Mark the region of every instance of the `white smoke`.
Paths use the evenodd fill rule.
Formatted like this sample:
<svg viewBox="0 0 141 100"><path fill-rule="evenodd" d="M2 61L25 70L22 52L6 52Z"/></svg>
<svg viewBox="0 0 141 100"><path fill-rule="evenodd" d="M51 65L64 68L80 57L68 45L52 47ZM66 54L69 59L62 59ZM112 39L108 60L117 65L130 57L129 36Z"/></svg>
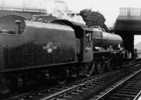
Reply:
<svg viewBox="0 0 141 100"><path fill-rule="evenodd" d="M68 7L67 3L61 0L0 0L0 8L5 9L3 8L7 9L6 8L12 9L16 8L17 9L38 9L47 10L45 11L49 14L51 14L56 17L70 20L82 23L84 23L84 22L80 16L68 16L68 13L70 13L70 11Z"/></svg>

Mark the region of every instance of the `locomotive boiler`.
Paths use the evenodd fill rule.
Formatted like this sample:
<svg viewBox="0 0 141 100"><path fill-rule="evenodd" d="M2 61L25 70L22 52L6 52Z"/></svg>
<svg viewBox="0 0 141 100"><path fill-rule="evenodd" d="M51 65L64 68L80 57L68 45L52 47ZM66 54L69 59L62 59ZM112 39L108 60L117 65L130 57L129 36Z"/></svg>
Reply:
<svg viewBox="0 0 141 100"><path fill-rule="evenodd" d="M114 58L117 56L116 51L119 54L118 50L114 50L114 48L122 44L122 40L120 36L113 34L107 33L102 31L98 31L93 28L89 28L83 25L65 20L55 20L49 23L35 22L26 20L22 17L13 15L9 15L0 18L0 86L4 88L0 91L2 94L4 90L8 90L12 88L17 88L27 84L33 79L36 80L47 78L49 79L54 78L58 80L66 78L72 76L77 75L75 76L84 75L92 75L95 71L104 70L101 68L110 67L109 63L110 63L114 53ZM97 51L94 47L104 47L105 49ZM107 48L112 46L113 50L111 52ZM104 67L103 64L107 64Z"/></svg>
<svg viewBox="0 0 141 100"><path fill-rule="evenodd" d="M119 35L112 33L108 33L102 30L102 28L93 28L93 36L92 37L94 41L93 43L95 44L93 44L94 46L103 47L103 48L106 47L113 46L111 47L116 48L120 45L122 45L123 41L121 37Z"/></svg>

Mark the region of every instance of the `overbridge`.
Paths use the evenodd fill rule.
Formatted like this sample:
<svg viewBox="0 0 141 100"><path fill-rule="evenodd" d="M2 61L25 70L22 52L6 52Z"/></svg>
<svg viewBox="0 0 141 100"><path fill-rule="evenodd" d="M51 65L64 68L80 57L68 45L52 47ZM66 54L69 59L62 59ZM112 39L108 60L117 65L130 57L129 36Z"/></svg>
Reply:
<svg viewBox="0 0 141 100"><path fill-rule="evenodd" d="M120 8L120 13L116 21L114 28L115 33L116 33L122 36L124 40L124 45L126 49L130 52L131 52L131 56L133 59L134 55L134 35L141 35L141 9L139 8Z"/></svg>

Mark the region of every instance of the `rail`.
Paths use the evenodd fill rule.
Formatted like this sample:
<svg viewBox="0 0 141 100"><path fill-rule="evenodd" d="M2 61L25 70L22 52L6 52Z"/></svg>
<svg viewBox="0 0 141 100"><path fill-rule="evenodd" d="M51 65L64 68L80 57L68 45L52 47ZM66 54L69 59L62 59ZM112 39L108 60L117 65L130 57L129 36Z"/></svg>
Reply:
<svg viewBox="0 0 141 100"><path fill-rule="evenodd" d="M134 72L128 76L124 78L118 82L114 84L108 88L101 92L97 95L93 96L90 100L102 100L100 99L105 100L102 98L104 98L109 95L111 95L109 94L117 89L126 82L131 79L138 75L140 72L141 74L141 69L139 70L138 70ZM134 100L138 100L137 99L141 94L141 90L136 96ZM138 66L140 66L140 64L135 65Z"/></svg>

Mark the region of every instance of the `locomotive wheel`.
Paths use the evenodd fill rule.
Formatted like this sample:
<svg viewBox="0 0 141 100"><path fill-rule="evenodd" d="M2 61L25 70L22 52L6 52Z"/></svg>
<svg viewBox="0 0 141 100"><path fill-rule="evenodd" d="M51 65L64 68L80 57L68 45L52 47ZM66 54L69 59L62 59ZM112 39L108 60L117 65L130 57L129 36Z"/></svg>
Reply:
<svg viewBox="0 0 141 100"><path fill-rule="evenodd" d="M70 74L69 76L72 78L76 78L79 77L84 76L85 72L86 74L86 68L85 70L86 65L78 64L77 65L71 66L70 70L69 68Z"/></svg>
<svg viewBox="0 0 141 100"><path fill-rule="evenodd" d="M55 69L51 69L50 72L50 78L58 83L60 83L66 80L69 74L70 74L70 70L69 72L68 69L61 68L57 68Z"/></svg>
<svg viewBox="0 0 141 100"><path fill-rule="evenodd" d="M90 67L90 71L89 69L87 77L88 76L92 76L95 72L96 68L96 64L93 62L92 62L89 67Z"/></svg>
<svg viewBox="0 0 141 100"><path fill-rule="evenodd" d="M112 69L111 62L109 61L107 62L106 63L106 70L108 71L112 71Z"/></svg>
<svg viewBox="0 0 141 100"><path fill-rule="evenodd" d="M11 91L7 84L7 79L2 75L0 75L0 96L3 95L10 93Z"/></svg>
<svg viewBox="0 0 141 100"><path fill-rule="evenodd" d="M96 66L97 72L98 74L102 74L103 73L105 68L104 67L102 63L97 63Z"/></svg>
<svg viewBox="0 0 141 100"><path fill-rule="evenodd" d="M89 71L90 65L89 63L85 64L80 66L80 68L79 72L80 70L79 75L81 77L86 77L87 76Z"/></svg>
<svg viewBox="0 0 141 100"><path fill-rule="evenodd" d="M17 78L15 75L9 75L11 74L7 75L6 74L4 81L5 79L5 81L6 86L11 90L9 91L13 91L18 88L18 84L16 83L18 83Z"/></svg>
<svg viewBox="0 0 141 100"><path fill-rule="evenodd" d="M81 64L77 64L77 65L72 66L71 71L71 76L72 78L76 78L79 77L84 76L84 75L86 72L86 67L88 67L84 64L85 65Z"/></svg>

